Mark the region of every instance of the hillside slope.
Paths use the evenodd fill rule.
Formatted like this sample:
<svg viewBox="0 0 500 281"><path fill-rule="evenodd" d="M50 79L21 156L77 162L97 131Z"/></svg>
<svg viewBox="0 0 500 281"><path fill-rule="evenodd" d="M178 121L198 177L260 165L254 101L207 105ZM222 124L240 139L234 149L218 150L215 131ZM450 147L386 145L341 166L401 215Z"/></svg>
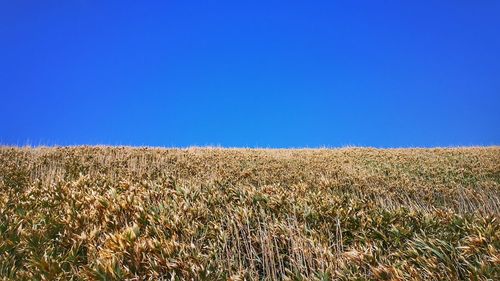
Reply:
<svg viewBox="0 0 500 281"><path fill-rule="evenodd" d="M266 279L318 280L362 278L384 280L450 280L474 278L500 280L500 147L441 149L367 149L363 148L288 150L227 149L211 148L169 149L110 147L30 148L0 147L0 279L146 279L243 280Z"/></svg>

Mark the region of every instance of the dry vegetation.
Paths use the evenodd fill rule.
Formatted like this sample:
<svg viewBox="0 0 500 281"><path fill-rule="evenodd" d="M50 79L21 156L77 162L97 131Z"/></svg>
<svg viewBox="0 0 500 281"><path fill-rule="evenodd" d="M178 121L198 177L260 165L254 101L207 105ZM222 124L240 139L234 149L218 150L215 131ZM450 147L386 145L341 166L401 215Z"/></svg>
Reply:
<svg viewBox="0 0 500 281"><path fill-rule="evenodd" d="M330 150L266 150L201 148L168 149L102 147L44 148L22 148L0 147L0 279L81 279L256 280L328 280L332 279L425 280L455 280L459 279L500 280L500 147L448 149L398 149L384 150L351 148Z"/></svg>

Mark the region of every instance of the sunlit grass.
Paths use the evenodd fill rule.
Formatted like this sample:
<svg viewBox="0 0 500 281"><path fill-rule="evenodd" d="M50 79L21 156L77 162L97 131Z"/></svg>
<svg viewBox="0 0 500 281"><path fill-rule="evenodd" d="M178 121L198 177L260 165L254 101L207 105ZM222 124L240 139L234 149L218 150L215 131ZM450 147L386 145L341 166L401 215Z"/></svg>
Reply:
<svg viewBox="0 0 500 281"><path fill-rule="evenodd" d="M234 280L328 280L332 279L425 280L487 279L500 280L500 147L447 149L400 149L384 150L351 148L328 150L266 150L205 148L167 149L100 147L49 148L18 148L2 147L0 151L0 277L6 279L65 279L111 280L115 279Z"/></svg>

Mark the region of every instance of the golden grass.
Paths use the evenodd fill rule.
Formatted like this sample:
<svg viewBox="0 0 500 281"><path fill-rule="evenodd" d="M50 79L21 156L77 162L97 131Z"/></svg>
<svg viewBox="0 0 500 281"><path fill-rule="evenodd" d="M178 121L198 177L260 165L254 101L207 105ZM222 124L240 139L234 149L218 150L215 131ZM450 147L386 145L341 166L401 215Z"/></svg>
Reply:
<svg viewBox="0 0 500 281"><path fill-rule="evenodd" d="M500 280L500 147L443 149L366 149L362 148L277 150L204 148L172 149L110 147L32 148L0 147L0 278L22 280L38 279L111 280L115 279L222 280L346 280L357 279L394 280Z"/></svg>

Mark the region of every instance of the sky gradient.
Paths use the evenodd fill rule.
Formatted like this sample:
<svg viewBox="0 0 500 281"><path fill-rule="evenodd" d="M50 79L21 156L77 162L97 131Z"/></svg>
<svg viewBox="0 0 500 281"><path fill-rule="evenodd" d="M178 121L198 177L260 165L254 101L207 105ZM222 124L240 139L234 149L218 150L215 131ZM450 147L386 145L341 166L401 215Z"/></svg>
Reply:
<svg viewBox="0 0 500 281"><path fill-rule="evenodd" d="M500 1L384 1L383 5L377 1L37 1L0 1L0 144L17 145L65 145L94 144L178 147L212 145L234 147L335 147L348 145L382 147L420 147L470 145L500 145Z"/></svg>

